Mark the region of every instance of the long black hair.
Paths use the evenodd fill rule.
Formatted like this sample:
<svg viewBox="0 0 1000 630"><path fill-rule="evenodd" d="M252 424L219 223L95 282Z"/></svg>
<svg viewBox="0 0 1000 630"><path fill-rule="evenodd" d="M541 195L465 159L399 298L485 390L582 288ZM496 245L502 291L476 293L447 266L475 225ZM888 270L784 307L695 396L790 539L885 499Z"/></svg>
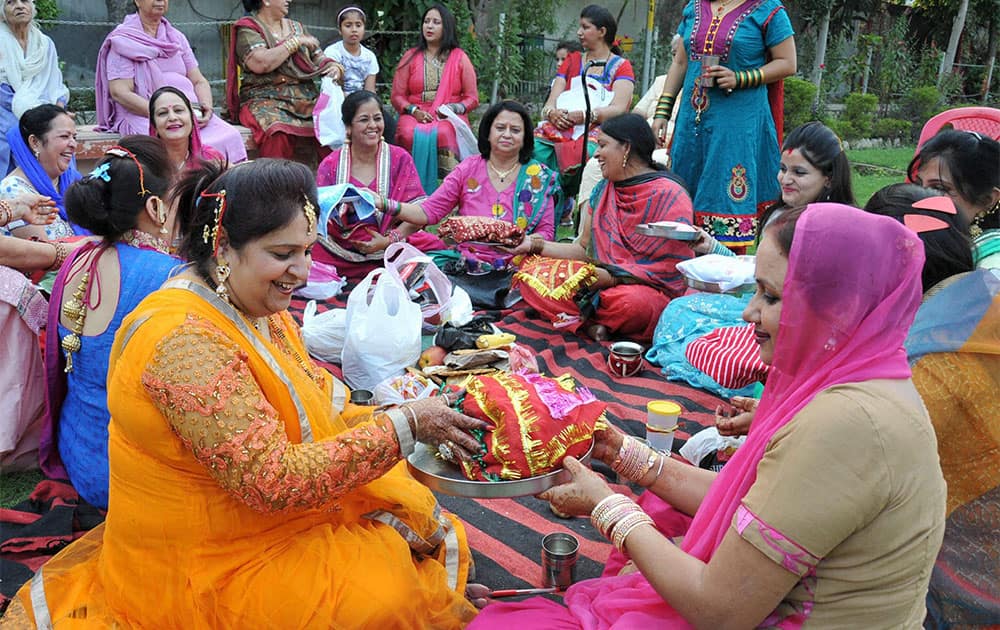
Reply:
<svg viewBox="0 0 1000 630"><path fill-rule="evenodd" d="M162 141L155 137L143 135L130 135L119 139L118 146L135 156L106 153L92 173L75 182L66 192L65 205L68 219L110 242L116 241L128 230L135 228L139 217L146 207L146 202L152 197L165 197L173 174ZM178 217L180 228L186 227L187 213L180 213Z"/></svg>
<svg viewBox="0 0 1000 630"><path fill-rule="evenodd" d="M622 51L614 42L617 32L617 23L614 17L608 9L600 5L592 4L585 7L580 14L580 18L586 19L596 27L605 29L604 40L613 54L621 55Z"/></svg>
<svg viewBox="0 0 1000 630"><path fill-rule="evenodd" d="M941 192L911 184L902 183L890 185L876 192L865 206L866 211L894 218L904 224L907 216L919 215L932 217L945 222L947 227L917 232L924 245L925 261L922 273L922 283L924 292L946 278L956 274L974 270L974 265L971 240L968 234L968 223L960 213L953 214L920 208L914 208L913 204L928 197L944 196Z"/></svg>

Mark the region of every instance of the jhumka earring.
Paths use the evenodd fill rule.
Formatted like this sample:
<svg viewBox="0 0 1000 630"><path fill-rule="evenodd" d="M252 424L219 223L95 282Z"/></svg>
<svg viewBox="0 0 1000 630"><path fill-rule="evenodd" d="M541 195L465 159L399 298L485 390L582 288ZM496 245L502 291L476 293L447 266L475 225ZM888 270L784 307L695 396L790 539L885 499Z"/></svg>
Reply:
<svg viewBox="0 0 1000 630"><path fill-rule="evenodd" d="M215 289L216 294L225 301L229 301L228 289L226 283L231 274L231 267L224 261L218 259L215 271L216 286Z"/></svg>
<svg viewBox="0 0 1000 630"><path fill-rule="evenodd" d="M157 203L157 217L160 224L159 232L161 235L165 235L169 234L169 230L166 226L167 215L166 211L163 207L163 203L162 200Z"/></svg>

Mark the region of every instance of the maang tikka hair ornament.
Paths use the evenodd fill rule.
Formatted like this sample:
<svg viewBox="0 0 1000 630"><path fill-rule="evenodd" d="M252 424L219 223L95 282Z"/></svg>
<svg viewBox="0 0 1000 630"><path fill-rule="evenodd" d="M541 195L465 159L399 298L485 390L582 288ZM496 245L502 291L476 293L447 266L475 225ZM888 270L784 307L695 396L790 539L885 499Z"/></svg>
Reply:
<svg viewBox="0 0 1000 630"><path fill-rule="evenodd" d="M203 229L202 235L204 244L211 244L213 256L217 258L219 250L219 235L226 207L226 190L224 189L216 193L201 192L200 199L214 198L218 199L214 214L212 225L206 224Z"/></svg>
<svg viewBox="0 0 1000 630"><path fill-rule="evenodd" d="M306 195L304 203L303 209L307 222L307 234L312 233L315 229L317 225L317 218L316 209L307 196Z"/></svg>

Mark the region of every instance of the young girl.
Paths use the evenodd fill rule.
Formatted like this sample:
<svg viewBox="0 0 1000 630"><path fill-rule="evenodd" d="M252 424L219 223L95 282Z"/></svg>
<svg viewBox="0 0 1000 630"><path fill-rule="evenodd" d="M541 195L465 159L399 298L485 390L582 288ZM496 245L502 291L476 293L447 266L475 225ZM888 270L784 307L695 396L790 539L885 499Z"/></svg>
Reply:
<svg viewBox="0 0 1000 630"><path fill-rule="evenodd" d="M375 53L360 43L365 36L366 16L361 8L349 5L338 13L338 27L343 39L326 48L325 54L343 65L345 69L343 88L345 96L362 89L375 92L376 75L379 71L379 66Z"/></svg>

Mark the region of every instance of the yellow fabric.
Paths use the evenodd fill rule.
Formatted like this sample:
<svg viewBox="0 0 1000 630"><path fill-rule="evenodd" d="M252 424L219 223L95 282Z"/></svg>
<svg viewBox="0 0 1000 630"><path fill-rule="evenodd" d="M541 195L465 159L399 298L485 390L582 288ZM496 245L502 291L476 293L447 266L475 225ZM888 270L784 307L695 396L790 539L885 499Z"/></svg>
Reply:
<svg viewBox="0 0 1000 630"><path fill-rule="evenodd" d="M453 545L440 545L429 558L415 553L395 529L362 516L377 510L388 510L425 540L441 533L434 496L408 475L402 462L387 474L327 504L267 515L254 511L220 486L171 429L143 388L141 378L158 342L183 325L189 313L208 321L246 353L250 371L293 443L302 439L292 394L232 320L190 291L174 288L153 293L124 321L113 349L109 376L110 494L108 521L62 551L43 567L46 600L55 627L246 628L459 628L476 613L463 595L471 559L463 529L455 518L441 519L451 526ZM315 442L348 430L340 411L331 404L331 387L344 387L329 377L321 388L289 356L273 351L280 371L290 378L306 412ZM18 594L26 609L31 610L30 582ZM297 332L288 338L304 357L305 349ZM296 331L294 324L286 312L279 316L286 330ZM451 589L446 563L457 569L457 581ZM123 338L138 320L143 322L123 348ZM365 420L360 409L351 408L352 425Z"/></svg>
<svg viewBox="0 0 1000 630"><path fill-rule="evenodd" d="M913 366L913 380L926 406L939 439L938 449L942 470L948 486L947 514L1000 485L1000 351L1000 338L995 337L1000 329L1000 298L995 303L992 330L993 339L989 339L990 327L982 325L959 352L927 354Z"/></svg>

